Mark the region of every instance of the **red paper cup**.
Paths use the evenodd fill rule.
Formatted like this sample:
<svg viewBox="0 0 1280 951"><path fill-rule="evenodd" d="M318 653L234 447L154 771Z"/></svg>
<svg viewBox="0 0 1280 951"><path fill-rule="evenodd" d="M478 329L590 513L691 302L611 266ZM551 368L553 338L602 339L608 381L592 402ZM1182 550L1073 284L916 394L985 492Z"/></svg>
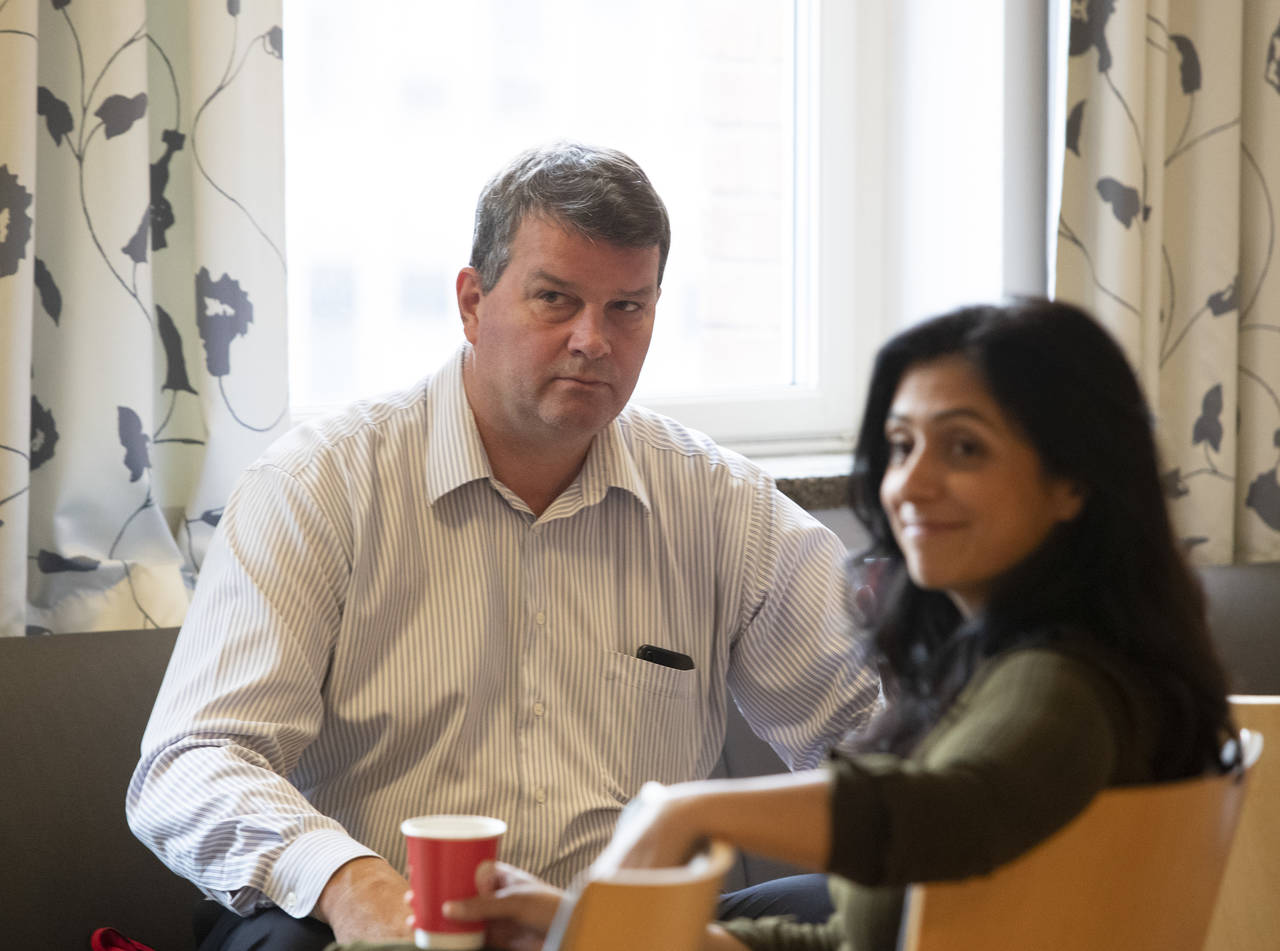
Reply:
<svg viewBox="0 0 1280 951"><path fill-rule="evenodd" d="M418 948L470 951L484 947L484 922L445 919L441 907L446 901L470 898L476 895L475 870L482 861L495 859L499 840L507 827L501 819L473 815L433 815L405 819L401 826L407 845L415 922L415 944Z"/></svg>

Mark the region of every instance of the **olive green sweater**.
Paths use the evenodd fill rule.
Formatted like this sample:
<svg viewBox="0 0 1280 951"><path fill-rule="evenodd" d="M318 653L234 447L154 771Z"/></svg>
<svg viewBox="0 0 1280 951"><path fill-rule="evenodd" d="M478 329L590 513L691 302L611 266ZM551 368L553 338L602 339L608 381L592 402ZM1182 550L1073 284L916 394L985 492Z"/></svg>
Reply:
<svg viewBox="0 0 1280 951"><path fill-rule="evenodd" d="M1101 788L1149 781L1158 726L1149 693L1136 681L1074 655L1038 648L1012 651L984 662L940 721L907 759L881 753L833 757L833 832L830 889L836 912L824 925L803 925L785 918L731 921L724 926L752 949L822 949L826 951L892 951L896 946L905 886L911 882L961 878L986 872L1033 847L1078 814Z"/></svg>

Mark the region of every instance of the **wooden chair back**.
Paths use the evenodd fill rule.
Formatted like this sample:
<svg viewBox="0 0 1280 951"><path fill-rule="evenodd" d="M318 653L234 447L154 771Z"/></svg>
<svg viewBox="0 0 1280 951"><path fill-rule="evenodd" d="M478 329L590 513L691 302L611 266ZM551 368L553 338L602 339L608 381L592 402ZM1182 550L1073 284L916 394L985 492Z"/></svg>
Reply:
<svg viewBox="0 0 1280 951"><path fill-rule="evenodd" d="M712 918L724 876L734 861L734 850L726 844L714 841L707 850L682 867L653 869L618 869L602 872L597 866L587 873L585 884L571 892L564 901L544 945L544 951L696 951L701 945L706 926Z"/></svg>
<svg viewBox="0 0 1280 951"><path fill-rule="evenodd" d="M1231 697L1232 711L1238 726L1272 737L1273 749L1259 759L1250 772L1250 792L1245 803L1220 890L1205 946L1206 951L1273 951L1280 943L1280 696L1239 695Z"/></svg>
<svg viewBox="0 0 1280 951"><path fill-rule="evenodd" d="M990 874L960 881L912 886L908 891L903 944L905 951L1158 951L1201 951L1243 804L1248 769L1227 774L1103 791L1078 818L1029 852Z"/></svg>

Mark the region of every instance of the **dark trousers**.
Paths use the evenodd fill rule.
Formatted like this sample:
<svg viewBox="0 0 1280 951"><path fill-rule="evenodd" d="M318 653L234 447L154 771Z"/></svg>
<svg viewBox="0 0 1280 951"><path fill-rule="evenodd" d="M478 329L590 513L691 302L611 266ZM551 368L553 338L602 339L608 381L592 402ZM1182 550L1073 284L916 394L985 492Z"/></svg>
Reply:
<svg viewBox="0 0 1280 951"><path fill-rule="evenodd" d="M736 918L760 918L777 915L792 915L799 922L815 924L825 922L834 912L827 884L827 876L815 873L783 877L721 895L715 917L722 922Z"/></svg>
<svg viewBox="0 0 1280 951"><path fill-rule="evenodd" d="M271 908L243 918L207 900L197 908L195 925L200 951L321 951L335 939L328 926L313 918L296 919L279 909ZM722 895L715 916L721 920L742 917L756 918L780 914L792 914L798 921L819 923L826 920L833 912L824 875L807 874L778 879Z"/></svg>
<svg viewBox="0 0 1280 951"><path fill-rule="evenodd" d="M212 901L203 901L196 908L194 922L198 951L321 951L336 939L328 925L314 918L297 919L277 908L268 908L247 917L242 917Z"/></svg>

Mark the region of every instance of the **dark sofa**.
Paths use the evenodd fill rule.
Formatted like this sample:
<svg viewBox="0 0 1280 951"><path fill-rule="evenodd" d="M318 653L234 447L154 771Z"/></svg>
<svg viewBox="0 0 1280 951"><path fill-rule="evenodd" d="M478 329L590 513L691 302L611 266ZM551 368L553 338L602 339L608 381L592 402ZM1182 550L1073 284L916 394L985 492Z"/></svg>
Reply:
<svg viewBox="0 0 1280 951"><path fill-rule="evenodd" d="M129 831L124 814L125 791L139 752L139 743L176 637L176 628L0 639L0 762L7 772L0 784L0 844L6 854L0 864L0 932L8 946L53 951L85 951L96 927L111 926L159 951L191 951L191 914L201 896L193 886L169 872ZM772 750L753 736L732 704L727 744L716 775L759 774L783 769ZM748 857L739 860L726 884L731 888L772 877L785 867Z"/></svg>
<svg viewBox="0 0 1280 951"><path fill-rule="evenodd" d="M199 894L193 886L172 874L130 834L124 815L125 790L139 754L139 742L177 634L170 629L0 639L0 763L6 772L0 786L0 839L5 858L0 863L0 931L9 946L44 951L85 951L93 928L110 925L160 951L186 951L194 946L189 922Z"/></svg>
<svg viewBox="0 0 1280 951"><path fill-rule="evenodd" d="M0 933L12 947L83 951L94 927L112 926L160 951L186 951L192 947L190 916L198 891L163 867L129 832L124 815L124 795L138 752L138 745L177 632L170 629L0 639L0 793ZM1221 653L1232 675L1234 692L1280 695L1280 565L1205 570L1202 575L1210 598L1210 614ZM753 736L731 703L726 745L716 775L754 775L783 769L770 749ZM786 867L747 856L735 868L726 884L730 888L770 878Z"/></svg>

